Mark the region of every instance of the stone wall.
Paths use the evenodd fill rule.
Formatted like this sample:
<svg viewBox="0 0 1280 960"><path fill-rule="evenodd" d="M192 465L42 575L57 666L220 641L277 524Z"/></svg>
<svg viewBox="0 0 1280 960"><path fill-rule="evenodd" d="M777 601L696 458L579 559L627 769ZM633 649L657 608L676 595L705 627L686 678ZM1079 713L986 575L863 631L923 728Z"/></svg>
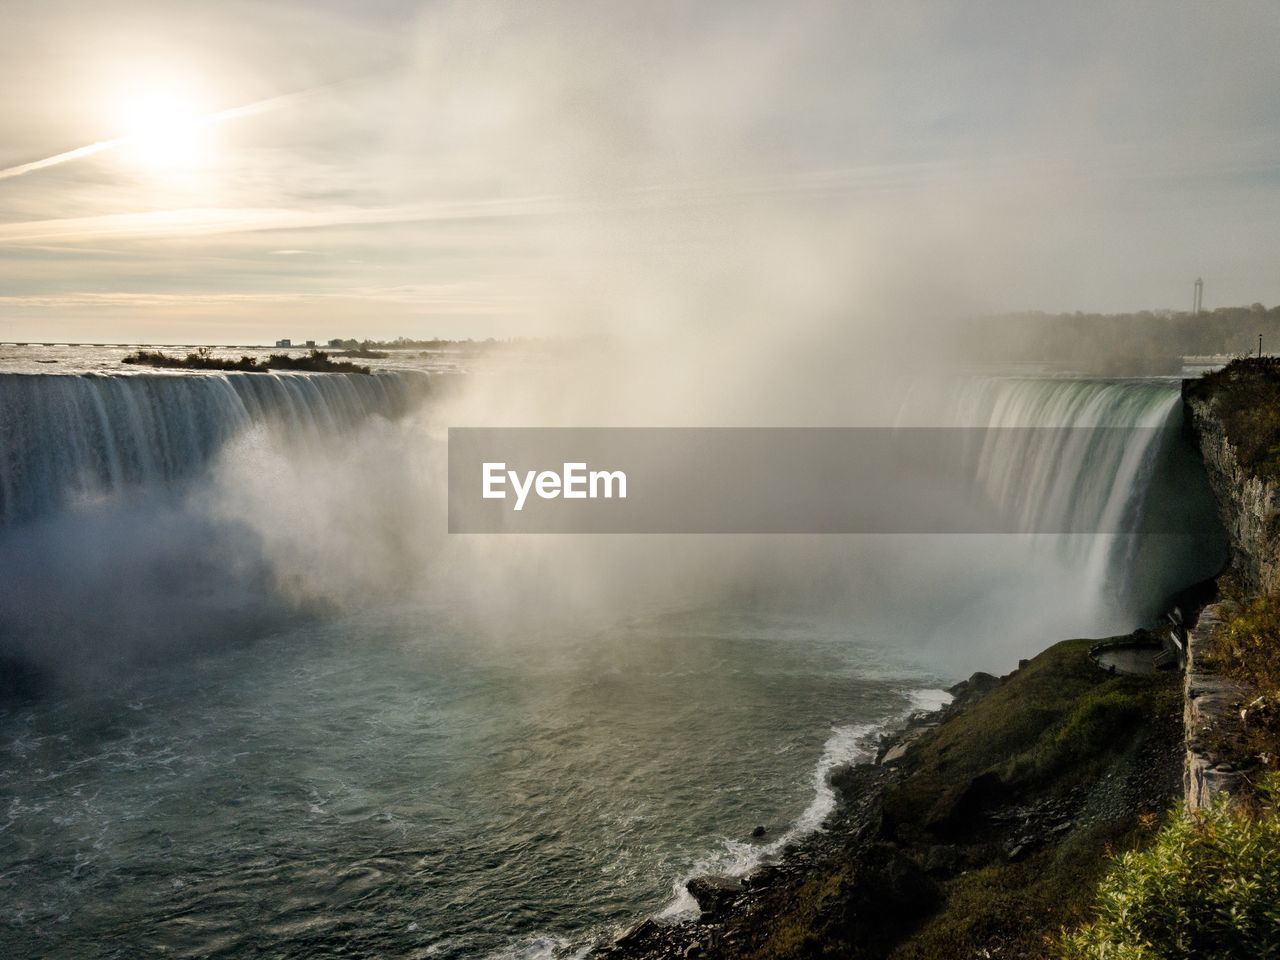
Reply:
<svg viewBox="0 0 1280 960"><path fill-rule="evenodd" d="M1214 629L1234 613L1230 603L1216 603L1205 608L1187 638L1187 661L1184 683L1184 723L1186 743L1184 774L1184 795L1187 808L1193 811L1207 806L1219 792L1225 792L1232 798L1243 797L1247 791L1247 783L1239 772L1213 755L1214 734L1226 724L1239 724L1238 704L1242 696L1238 687L1223 678L1203 669L1203 653Z"/></svg>

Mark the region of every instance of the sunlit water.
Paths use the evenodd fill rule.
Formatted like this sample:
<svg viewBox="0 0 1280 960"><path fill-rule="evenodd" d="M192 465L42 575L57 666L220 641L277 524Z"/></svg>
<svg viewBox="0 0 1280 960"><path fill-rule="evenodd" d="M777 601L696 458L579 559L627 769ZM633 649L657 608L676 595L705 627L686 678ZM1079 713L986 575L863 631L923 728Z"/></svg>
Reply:
<svg viewBox="0 0 1280 960"><path fill-rule="evenodd" d="M407 609L296 630L166 668L141 671L111 692L68 694L0 712L0 897L6 905L0 955L89 957L188 956L464 956L568 954L673 901L673 885L696 869L740 869L774 848L748 841L752 828L809 828L830 803L821 780L831 764L864 755L879 724L912 708L914 691L938 680L886 657L884 644L843 627L774 615L718 610L643 618L594 634L525 637L497 645L478 641L442 610Z"/></svg>

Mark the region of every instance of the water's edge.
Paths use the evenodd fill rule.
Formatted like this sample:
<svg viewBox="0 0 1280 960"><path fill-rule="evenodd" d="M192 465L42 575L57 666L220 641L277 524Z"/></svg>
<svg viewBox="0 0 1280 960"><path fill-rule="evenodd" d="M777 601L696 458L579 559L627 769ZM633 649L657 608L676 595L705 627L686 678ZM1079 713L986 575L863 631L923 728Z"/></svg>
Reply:
<svg viewBox="0 0 1280 960"><path fill-rule="evenodd" d="M702 909L701 916L675 924L646 919L597 953L608 960L838 954L856 944L868 956L881 956L916 938L946 945L956 933L946 925L990 922L1006 928L985 942L1013 947L1010 956L1021 956L1027 935L1040 945L1072 916L1059 902L1031 899L1041 916L1032 920L993 900L985 920L972 917L973 901L951 895L973 875L998 875L1005 883L1060 882L1084 869L1086 883L1073 880L1073 897L1087 899L1106 865L1108 844L1132 833L1142 816L1160 813L1181 796L1181 727L1175 677L1117 678L1098 669L1088 658L1089 639L1058 642L1002 678L979 674L953 688L956 700L935 714L914 717L899 727L875 761L859 763L832 774L840 799L824 829L787 848L783 859L744 878L698 877L689 884ZM1154 709L1123 736L1108 734L1048 782L1029 790L1002 782L1000 775L945 770L934 753L913 764L915 749L928 753L943 739L951 749L989 751L981 763L1000 766L999 744L1027 717L1002 719L1007 705L1035 700L1049 684L1094 691L1122 689ZM914 793L934 807L927 820L895 806ZM1084 705L1092 693L1080 693L1057 706Z"/></svg>
<svg viewBox="0 0 1280 960"><path fill-rule="evenodd" d="M880 726L874 755L855 759L822 772L833 799L825 818L808 830L791 829L767 847L770 856L763 856L748 870L731 874L700 874L680 881L684 896L674 901L685 908L674 912L670 906L655 916L643 920L591 955L614 960L648 960L659 957L699 956L709 931L751 921L766 894L805 883L815 863L833 856L857 857L872 840L885 787L903 774L894 757L905 754L918 737L969 708L999 680L981 672L940 692L946 698L920 704L917 708ZM733 947L732 938L724 945Z"/></svg>

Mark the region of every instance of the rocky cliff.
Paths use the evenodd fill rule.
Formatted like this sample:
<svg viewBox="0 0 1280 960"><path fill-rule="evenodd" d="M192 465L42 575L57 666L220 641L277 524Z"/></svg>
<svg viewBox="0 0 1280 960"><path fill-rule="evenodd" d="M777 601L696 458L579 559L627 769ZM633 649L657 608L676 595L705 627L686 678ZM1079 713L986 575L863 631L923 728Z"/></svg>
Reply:
<svg viewBox="0 0 1280 960"><path fill-rule="evenodd" d="M1188 636L1186 669L1184 677L1184 724L1185 746L1183 791L1187 808L1193 811L1208 807L1217 795L1224 792L1235 799L1247 791L1247 781L1235 766L1217 755L1216 743L1223 726L1239 723L1238 706L1242 691L1234 684L1205 667L1204 654L1214 630L1234 613L1230 603L1216 603L1205 608Z"/></svg>
<svg viewBox="0 0 1280 960"><path fill-rule="evenodd" d="M1229 438L1224 407L1235 398L1225 396L1231 390L1230 381L1184 380L1183 393L1186 421L1199 448L1218 505L1219 515L1230 542L1231 571L1245 591L1251 594L1280 592L1280 487L1275 482L1259 478L1254 465L1245 462Z"/></svg>
<svg viewBox="0 0 1280 960"><path fill-rule="evenodd" d="M1240 598L1280 592L1280 488L1271 465L1278 452L1273 443L1259 441L1273 426L1274 398L1259 394L1259 383L1275 382L1271 367L1234 364L1220 374L1183 382L1184 420L1199 448L1230 548L1230 576L1236 581L1233 590ZM1184 795L1188 809L1195 811L1209 805L1215 796L1224 792L1233 798L1248 796L1248 779L1220 754L1225 734L1241 725L1240 704L1245 697L1240 687L1216 673L1206 661L1214 631L1238 613L1239 605L1231 600L1206 606L1188 635L1184 684L1184 728L1185 732Z"/></svg>

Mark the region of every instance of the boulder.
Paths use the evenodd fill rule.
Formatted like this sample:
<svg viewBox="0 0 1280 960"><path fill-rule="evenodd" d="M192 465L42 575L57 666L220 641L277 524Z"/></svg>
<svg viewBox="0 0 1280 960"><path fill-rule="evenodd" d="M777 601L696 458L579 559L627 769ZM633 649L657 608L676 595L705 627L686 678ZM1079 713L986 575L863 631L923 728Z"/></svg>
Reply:
<svg viewBox="0 0 1280 960"><path fill-rule="evenodd" d="M745 886L740 879L726 876L711 875L692 878L686 885L687 890L704 913L713 914L721 911L730 906L735 899L745 891Z"/></svg>
<svg viewBox="0 0 1280 960"><path fill-rule="evenodd" d="M966 680L961 681L946 690L953 695L952 706L963 706L975 701L993 690L1001 684L1000 678L986 672L978 671L973 674Z"/></svg>

